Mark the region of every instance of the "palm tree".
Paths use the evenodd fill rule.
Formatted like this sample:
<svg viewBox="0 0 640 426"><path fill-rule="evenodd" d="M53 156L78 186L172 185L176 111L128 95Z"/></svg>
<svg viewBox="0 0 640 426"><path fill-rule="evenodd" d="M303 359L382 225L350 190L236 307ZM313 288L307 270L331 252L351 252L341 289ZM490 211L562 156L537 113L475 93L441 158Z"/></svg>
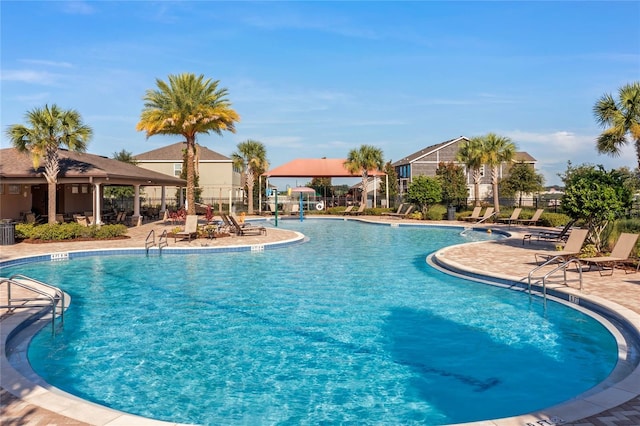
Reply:
<svg viewBox="0 0 640 426"><path fill-rule="evenodd" d="M511 161L514 157L516 148L514 143L507 137L502 137L490 132L482 138L483 163L488 165L491 169L491 178L493 189L494 206L497 214L500 210L498 189L499 177L499 168L502 163Z"/></svg>
<svg viewBox="0 0 640 426"><path fill-rule="evenodd" d="M59 158L59 148L63 146L72 151L84 152L93 134L93 130L82 122L80 114L74 110L64 110L53 104L50 108L47 104L42 108L35 108L27 113L25 117L29 127L21 124L16 124L9 127L6 132L14 147L21 152L27 152L32 156L33 165L36 170L40 167L40 163L44 160L44 175L48 184L48 221L51 225L56 223L56 188L60 171Z"/></svg>
<svg viewBox="0 0 640 426"><path fill-rule="evenodd" d="M359 149L353 149L349 152L348 157L344 164L346 169L353 174L360 173L362 177L362 197L361 201L362 205L366 205L367 190L368 172L372 170L378 171L383 169L384 165L383 153L380 149L370 145L361 145Z"/></svg>
<svg viewBox="0 0 640 426"><path fill-rule="evenodd" d="M483 164L483 149L482 138L476 137L461 142L456 157L457 161L465 164L466 168L471 171L474 184L474 206L480 206L479 192L480 190L480 183L482 176L481 171Z"/></svg>
<svg viewBox="0 0 640 426"><path fill-rule="evenodd" d="M234 166L243 172L243 179L242 186L247 188L248 206L248 214L254 214L253 197L253 190L255 183L256 177L265 172L268 168L268 163L266 157L266 150L264 144L258 141L249 139L237 145L237 151L231 154Z"/></svg>
<svg viewBox="0 0 640 426"><path fill-rule="evenodd" d="M620 148L628 143L627 136L628 134L634 141L638 165L640 168L640 82L635 82L620 87L618 95L619 99L615 100L611 94L605 94L599 99L593 108L593 112L597 122L601 127L605 129L597 138L597 148L599 152L613 156L620 156Z"/></svg>
<svg viewBox="0 0 640 426"><path fill-rule="evenodd" d="M188 208L187 214L195 214L195 168L194 164L196 137L198 133L208 134L212 131L220 135L225 130L235 133L235 124L240 118L227 99L227 88L218 88L219 82L189 73L184 73L177 75L168 75L168 83L156 78L157 90L148 90L143 98L145 102L140 121L135 128L139 131L146 131L147 138L157 134L180 135L184 136L186 140L187 158L187 186L186 191Z"/></svg>

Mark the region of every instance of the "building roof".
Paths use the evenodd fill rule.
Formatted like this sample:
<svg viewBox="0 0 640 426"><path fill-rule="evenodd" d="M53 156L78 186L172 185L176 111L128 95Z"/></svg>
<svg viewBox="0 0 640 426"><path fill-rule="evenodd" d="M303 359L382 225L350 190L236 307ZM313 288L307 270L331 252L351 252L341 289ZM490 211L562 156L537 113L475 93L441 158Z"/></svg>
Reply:
<svg viewBox="0 0 640 426"><path fill-rule="evenodd" d="M262 175L267 176L272 178L281 177L361 177L360 173L354 174L350 173L344 166L346 159L332 159L323 158L319 159L296 159L290 162L270 170ZM369 171L369 176L382 176L387 175L382 171Z"/></svg>
<svg viewBox="0 0 640 426"><path fill-rule="evenodd" d="M395 162L392 166L394 167L415 162L421 158L441 149L451 144L464 140L468 140L469 139L461 135L460 137L449 140L433 145L427 147L406 157L405 157L400 160Z"/></svg>
<svg viewBox="0 0 640 426"><path fill-rule="evenodd" d="M523 162L528 163L537 161L536 159L526 152L515 152L513 159L514 162Z"/></svg>
<svg viewBox="0 0 640 426"><path fill-rule="evenodd" d="M166 146L153 150L139 154L134 156L135 159L141 161L160 161L183 162L183 150L186 149L186 142L184 141ZM220 161L229 162L231 159L204 146L197 144L199 148L199 162L214 161Z"/></svg>
<svg viewBox="0 0 640 426"><path fill-rule="evenodd" d="M108 181L114 184L133 184L185 186L186 182L181 179L168 175L148 170L138 166L97 155L59 149L59 156L60 171L58 177L63 184L65 179L81 178L86 180L93 179L98 179L102 182ZM23 153L14 148L0 149L0 178L13 180L24 179L44 179L44 166L43 161L37 170L34 170L32 159L28 153Z"/></svg>

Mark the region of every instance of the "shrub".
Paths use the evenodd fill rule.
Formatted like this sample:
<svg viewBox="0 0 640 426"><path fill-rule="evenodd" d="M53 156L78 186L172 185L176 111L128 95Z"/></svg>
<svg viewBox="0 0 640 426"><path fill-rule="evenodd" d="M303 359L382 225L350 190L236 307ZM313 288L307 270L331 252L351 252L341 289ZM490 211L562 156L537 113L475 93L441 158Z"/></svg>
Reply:
<svg viewBox="0 0 640 426"><path fill-rule="evenodd" d="M103 225L100 227L91 227L90 236L97 239L105 239L119 237L125 235L127 232L127 226L120 224L113 224L109 225Z"/></svg>
<svg viewBox="0 0 640 426"><path fill-rule="evenodd" d="M22 224L16 225L18 238L28 238L36 240L50 241L69 240L80 238L87 238L104 239L122 236L127 233L127 227L121 224L96 226L86 227L74 222L72 223L32 225L34 224Z"/></svg>
<svg viewBox="0 0 640 426"><path fill-rule="evenodd" d="M447 212L447 210L445 206L437 204L430 207L427 212L425 219L432 220L442 220L444 219Z"/></svg>
<svg viewBox="0 0 640 426"><path fill-rule="evenodd" d="M31 223L18 223L17 225L16 223L15 234L15 238L18 239L24 239L31 238L33 231L35 227L35 224Z"/></svg>
<svg viewBox="0 0 640 426"><path fill-rule="evenodd" d="M566 225L571 219L568 215L561 213L546 213L546 212L541 215L539 224L542 226L553 227L557 227Z"/></svg>

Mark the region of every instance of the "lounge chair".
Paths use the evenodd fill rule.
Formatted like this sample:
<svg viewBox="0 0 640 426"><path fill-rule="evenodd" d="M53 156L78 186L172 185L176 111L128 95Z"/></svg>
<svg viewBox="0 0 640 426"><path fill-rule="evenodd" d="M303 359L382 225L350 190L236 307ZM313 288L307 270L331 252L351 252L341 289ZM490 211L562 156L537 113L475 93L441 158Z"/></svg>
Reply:
<svg viewBox="0 0 640 426"><path fill-rule="evenodd" d="M401 203L398 207L396 211L397 212L391 212L383 213L380 215L385 216L395 216L401 214L401 213L404 209L404 203Z"/></svg>
<svg viewBox="0 0 640 426"><path fill-rule="evenodd" d="M385 215L390 217L397 218L405 218L409 216L413 211L415 206L411 204L409 204L406 209L399 211L395 213L386 213Z"/></svg>
<svg viewBox="0 0 640 426"><path fill-rule="evenodd" d="M540 264L556 257L561 260L565 261L572 257L576 257L580 252L588 233L588 229L575 229L570 234L562 250L538 252L535 253L536 264Z"/></svg>
<svg viewBox="0 0 640 426"><path fill-rule="evenodd" d="M242 224L239 224L235 217L231 215L226 215L236 230L236 234L240 236L255 235L266 235L266 228L262 226L255 226L251 224L246 223Z"/></svg>
<svg viewBox="0 0 640 426"><path fill-rule="evenodd" d="M571 228L576 221L576 219L573 219L566 224L561 231L549 230L543 230L535 233L529 234L525 234L523 237L523 246L526 240L530 243L534 236L538 241L542 240L547 241L563 242L566 241L571 231Z"/></svg>
<svg viewBox="0 0 640 426"><path fill-rule="evenodd" d="M298 203L294 203L291 205L291 209L290 214L293 215L299 215L300 211L299 210L299 205Z"/></svg>
<svg viewBox="0 0 640 426"><path fill-rule="evenodd" d="M343 215L347 215L350 214L354 207L354 205L352 205L348 206L343 212Z"/></svg>
<svg viewBox="0 0 640 426"><path fill-rule="evenodd" d="M352 210L348 213L346 213L344 214L351 215L359 215L363 214L364 210L366 207L366 205L365 204L361 204L358 208L357 210Z"/></svg>
<svg viewBox="0 0 640 426"><path fill-rule="evenodd" d="M494 207L487 207L482 217L477 218L472 221L477 222L475 223L485 222L495 214L494 211ZM473 219L467 218L465 218L465 220L470 221Z"/></svg>
<svg viewBox="0 0 640 426"><path fill-rule="evenodd" d="M520 224L528 226L535 225L539 221L541 216L544 211L544 209L537 209L534 213L532 217L529 219L518 219L516 222Z"/></svg>
<svg viewBox="0 0 640 426"><path fill-rule="evenodd" d="M589 271L594 266L598 267L601 276L606 275L612 275L616 265L630 260L630 255L634 248L640 234L626 233L622 233L619 237L611 252L610 256L604 256L579 259L582 262L589 265ZM604 273L607 269L611 270L609 274Z"/></svg>
<svg viewBox="0 0 640 426"><path fill-rule="evenodd" d="M499 218L495 220L500 223L505 223L509 225L509 227L510 227L512 223L516 223L522 210L523 209L518 207L514 209L510 217L506 218Z"/></svg>
<svg viewBox="0 0 640 426"><path fill-rule="evenodd" d="M469 221L476 221L480 219L480 213L482 208L479 206L478 206L474 208L470 216L461 217L460 219L462 220Z"/></svg>
<svg viewBox="0 0 640 426"><path fill-rule="evenodd" d="M184 230L176 233L174 233L174 244L179 236L183 239L188 238L189 243L192 237L197 237L198 217L197 215L187 215L186 217Z"/></svg>

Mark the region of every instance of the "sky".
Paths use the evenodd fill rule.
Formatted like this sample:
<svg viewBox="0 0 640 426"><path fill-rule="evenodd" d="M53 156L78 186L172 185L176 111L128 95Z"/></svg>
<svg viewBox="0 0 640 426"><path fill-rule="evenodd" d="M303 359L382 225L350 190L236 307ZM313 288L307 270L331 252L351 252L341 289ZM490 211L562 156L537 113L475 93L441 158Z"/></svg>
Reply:
<svg viewBox="0 0 640 426"><path fill-rule="evenodd" d="M266 1L0 1L0 120L2 149L11 146L5 130L12 124L25 124L25 113L48 104L77 110L95 133L87 151L110 157L123 149L136 155L183 140L176 136L151 136L136 130L147 90L155 90L157 78L166 82L171 74L191 73L215 80L228 91L228 100L241 118L234 133L198 135L197 143L229 157L239 143L251 139L264 143L271 168L298 158L346 158L350 150L367 143L381 149L386 161L396 161L429 146L461 136L472 137L493 133L510 138L518 149L534 156L547 185L559 184L568 164L602 164L606 169L637 166L634 147L628 144L619 157L599 155L594 144L600 130L591 110L598 99L607 92L615 96L621 86L640 80L640 1L470 1Z"/></svg>

